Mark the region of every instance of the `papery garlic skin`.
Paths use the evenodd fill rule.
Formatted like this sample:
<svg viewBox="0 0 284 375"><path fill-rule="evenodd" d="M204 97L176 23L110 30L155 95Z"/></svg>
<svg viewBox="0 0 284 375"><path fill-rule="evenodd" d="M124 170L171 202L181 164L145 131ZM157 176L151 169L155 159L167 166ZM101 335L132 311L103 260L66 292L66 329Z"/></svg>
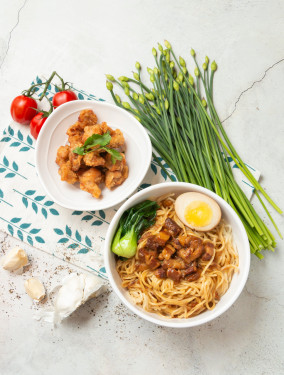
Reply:
<svg viewBox="0 0 284 375"><path fill-rule="evenodd" d="M85 277L85 285L84 290L83 301L85 302L94 297L96 297L101 294L104 290L104 288L102 289L100 289L102 285L101 279L99 277L90 275L84 275Z"/></svg>
<svg viewBox="0 0 284 375"><path fill-rule="evenodd" d="M31 279L26 280L24 285L27 293L31 298L37 301L41 301L45 296L45 289L43 285L38 279L34 278L29 278Z"/></svg>
<svg viewBox="0 0 284 375"><path fill-rule="evenodd" d="M40 311L37 311L33 318L38 320L43 319L56 325L69 316L80 306L84 304L88 300L99 295L105 291L106 287L101 278L93 275L72 273L63 279L61 285L54 288L57 290L52 309Z"/></svg>
<svg viewBox="0 0 284 375"><path fill-rule="evenodd" d="M15 271L20 269L28 264L28 258L26 253L23 249L16 247L12 249L3 257L2 258L1 263L3 268L6 270L11 271Z"/></svg>
<svg viewBox="0 0 284 375"><path fill-rule="evenodd" d="M102 293L104 289L101 279L96 276L84 274L76 275L78 274L69 274L63 281L62 287L59 290L54 303L54 322L56 323L60 322L67 317L73 312L81 305L85 303L89 299L95 297Z"/></svg>
<svg viewBox="0 0 284 375"><path fill-rule="evenodd" d="M83 275L76 276L76 274L72 274L66 277L63 281L61 288L59 290L54 303L55 313L59 315L59 320L70 315L74 311L82 304L82 300L84 287L85 283Z"/></svg>

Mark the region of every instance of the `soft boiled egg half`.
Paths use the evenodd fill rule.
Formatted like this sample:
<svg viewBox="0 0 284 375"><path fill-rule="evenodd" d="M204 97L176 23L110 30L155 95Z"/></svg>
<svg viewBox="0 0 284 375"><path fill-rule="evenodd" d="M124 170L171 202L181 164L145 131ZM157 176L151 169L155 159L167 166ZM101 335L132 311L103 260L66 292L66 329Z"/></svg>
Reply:
<svg viewBox="0 0 284 375"><path fill-rule="evenodd" d="M192 192L188 192L178 196L175 202L175 210L178 217L184 224L192 229L199 231L207 231L211 230L216 227L219 223L221 219L221 210L218 204L211 198L201 193Z"/></svg>

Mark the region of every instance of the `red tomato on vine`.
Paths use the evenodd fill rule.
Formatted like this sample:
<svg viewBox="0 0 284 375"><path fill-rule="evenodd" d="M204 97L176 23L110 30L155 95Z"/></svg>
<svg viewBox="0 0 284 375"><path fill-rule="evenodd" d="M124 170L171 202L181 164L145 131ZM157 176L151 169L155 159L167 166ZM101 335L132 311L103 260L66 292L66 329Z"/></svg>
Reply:
<svg viewBox="0 0 284 375"><path fill-rule="evenodd" d="M59 92L55 94L52 100L53 107L56 108L61 105L65 103L70 101L77 100L78 98L75 92L74 92L70 90L62 90L64 91L59 91Z"/></svg>
<svg viewBox="0 0 284 375"><path fill-rule="evenodd" d="M12 102L10 110L13 120L19 123L24 124L28 124L37 113L37 102L32 98L28 96L22 95L15 97Z"/></svg>
<svg viewBox="0 0 284 375"><path fill-rule="evenodd" d="M38 138L38 135L43 125L47 119L44 114L43 112L39 112L36 116L34 116L30 123L30 131L33 137L36 139Z"/></svg>

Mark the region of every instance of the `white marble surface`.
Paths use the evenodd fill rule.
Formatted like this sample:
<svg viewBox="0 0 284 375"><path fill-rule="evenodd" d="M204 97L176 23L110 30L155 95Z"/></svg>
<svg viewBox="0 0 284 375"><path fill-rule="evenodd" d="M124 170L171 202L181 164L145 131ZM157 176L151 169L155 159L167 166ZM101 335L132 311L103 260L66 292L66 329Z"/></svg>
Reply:
<svg viewBox="0 0 284 375"><path fill-rule="evenodd" d="M1 130L10 122L9 106L13 97L26 87L36 74L49 75L54 68L66 79L86 90L109 100L110 96L105 88L104 73L130 74L136 59L149 66L152 62L151 49L155 42L168 38L181 55L188 56L190 48L194 47L202 59L207 55L216 59L219 65L215 86L216 104L222 119L229 117L225 122L226 129L243 157L263 172L263 185L280 206L284 208L283 188L284 134L283 112L284 74L284 48L283 1L254 1L250 0L230 1L177 1L161 0L95 1L89 0L73 1L0 0L0 100ZM0 375L67 374L119 374L132 373L138 375L147 373L160 374L236 375L241 374L284 374L283 273L284 251L283 241L279 240L276 253L267 253L261 262L253 256L249 279L244 291L233 307L218 319L202 327L182 330L165 329L143 321L125 309L111 291L98 299L87 303L56 329L45 323L32 320L32 305L23 288L23 281L31 275L40 275L49 289L52 283L63 276L68 270L63 262L29 246L24 245L31 259L31 265L23 276L16 276L0 270ZM19 241L0 233L0 254ZM284 233L284 217L273 213L280 227Z"/></svg>

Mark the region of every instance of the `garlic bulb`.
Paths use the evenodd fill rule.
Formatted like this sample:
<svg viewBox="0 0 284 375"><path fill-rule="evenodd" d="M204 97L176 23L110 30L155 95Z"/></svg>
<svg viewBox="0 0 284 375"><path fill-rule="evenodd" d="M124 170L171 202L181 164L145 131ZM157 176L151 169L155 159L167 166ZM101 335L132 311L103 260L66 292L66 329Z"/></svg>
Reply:
<svg viewBox="0 0 284 375"><path fill-rule="evenodd" d="M23 249L16 247L12 249L3 257L2 256L1 262L2 266L5 270L12 271L20 270L20 269L28 264L28 258L26 253Z"/></svg>
<svg viewBox="0 0 284 375"><path fill-rule="evenodd" d="M54 299L52 310L46 311L40 311L36 312L35 319L40 320L42 317L46 322L51 322L55 324L60 323L64 319L70 315L80 306L90 299L99 295L105 291L105 287L101 279L97 276L85 274L76 274L74 273L67 276L62 282L60 286Z"/></svg>
<svg viewBox="0 0 284 375"><path fill-rule="evenodd" d="M29 278L31 279L26 280L24 285L27 293L31 298L37 301L41 301L45 296L45 289L43 285L38 279L34 278Z"/></svg>

